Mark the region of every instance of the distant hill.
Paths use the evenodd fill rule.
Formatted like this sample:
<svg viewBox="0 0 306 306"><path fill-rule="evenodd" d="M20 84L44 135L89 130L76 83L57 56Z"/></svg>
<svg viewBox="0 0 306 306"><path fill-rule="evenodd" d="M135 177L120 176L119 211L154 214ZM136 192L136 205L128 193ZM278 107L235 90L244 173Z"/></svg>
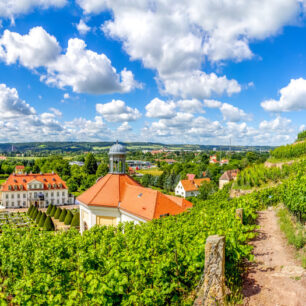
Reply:
<svg viewBox="0 0 306 306"><path fill-rule="evenodd" d="M109 149L113 142L30 142L28 143L0 143L0 153L7 153L12 152L19 153L34 152L41 153L45 152L48 153L56 151L60 153L69 152L85 152L89 151L94 152L102 152ZM251 150L256 151L268 151L275 147L267 146L236 146L232 145L231 147L222 145L199 145L167 144L147 142L126 142L125 144L129 150L157 150L163 148L169 150L213 150L213 149L225 151L231 150L234 151L247 151Z"/></svg>

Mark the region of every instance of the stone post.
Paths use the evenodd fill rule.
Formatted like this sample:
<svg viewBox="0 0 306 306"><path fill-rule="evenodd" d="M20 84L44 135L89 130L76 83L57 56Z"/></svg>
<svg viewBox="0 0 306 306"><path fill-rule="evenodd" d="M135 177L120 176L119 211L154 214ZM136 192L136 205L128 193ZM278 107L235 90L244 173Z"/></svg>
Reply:
<svg viewBox="0 0 306 306"><path fill-rule="evenodd" d="M194 303L194 306L204 306L221 305L225 305L225 237L223 236L213 235L215 236L209 236L206 241L205 252L205 263L204 280L203 284L198 293L198 296Z"/></svg>
<svg viewBox="0 0 306 306"><path fill-rule="evenodd" d="M236 212L235 215L237 219L238 217L241 221L242 224L243 222L243 209L241 208L237 209L236 208Z"/></svg>

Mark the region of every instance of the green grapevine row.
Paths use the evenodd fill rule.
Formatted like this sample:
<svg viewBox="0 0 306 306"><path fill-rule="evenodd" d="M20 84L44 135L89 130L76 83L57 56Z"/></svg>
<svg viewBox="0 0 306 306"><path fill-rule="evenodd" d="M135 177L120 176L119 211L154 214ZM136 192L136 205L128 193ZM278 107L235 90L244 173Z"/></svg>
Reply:
<svg viewBox="0 0 306 306"><path fill-rule="evenodd" d="M293 144L288 145L284 146L281 146L275 149L271 152L271 156L277 159L285 159L294 158L302 156L306 154L306 141L302 141L304 142Z"/></svg>

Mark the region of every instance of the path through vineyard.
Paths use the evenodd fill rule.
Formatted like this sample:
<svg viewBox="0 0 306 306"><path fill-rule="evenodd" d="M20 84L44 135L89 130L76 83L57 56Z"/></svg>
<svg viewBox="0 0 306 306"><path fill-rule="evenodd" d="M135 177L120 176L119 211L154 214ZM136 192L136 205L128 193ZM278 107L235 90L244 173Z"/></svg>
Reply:
<svg viewBox="0 0 306 306"><path fill-rule="evenodd" d="M285 238L278 225L275 210L271 209L265 211L259 212L258 224L260 225L259 234L257 238L251 243L254 247L253 253L255 256L255 262L249 264L248 268L248 272L244 279L243 291L244 295L244 305L255 306L271 305L276 306L294 306L305 305L306 301L306 274L301 266L295 258L294 251L287 243Z"/></svg>

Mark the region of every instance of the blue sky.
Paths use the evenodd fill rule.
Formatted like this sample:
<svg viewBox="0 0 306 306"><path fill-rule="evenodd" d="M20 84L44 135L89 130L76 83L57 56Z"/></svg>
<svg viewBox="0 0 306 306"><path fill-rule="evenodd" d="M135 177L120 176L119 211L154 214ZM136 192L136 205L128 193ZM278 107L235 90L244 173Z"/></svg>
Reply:
<svg viewBox="0 0 306 306"><path fill-rule="evenodd" d="M49 141L106 141L118 139L122 141L148 141L168 143L227 144L231 140L232 144L251 145L278 145L292 142L298 132L306 128L306 39L305 14L306 2L302 0L248 0L236 2L227 0L214 1L134 0L129 1L87 0L68 1L64 0L0 0L0 142Z"/></svg>

